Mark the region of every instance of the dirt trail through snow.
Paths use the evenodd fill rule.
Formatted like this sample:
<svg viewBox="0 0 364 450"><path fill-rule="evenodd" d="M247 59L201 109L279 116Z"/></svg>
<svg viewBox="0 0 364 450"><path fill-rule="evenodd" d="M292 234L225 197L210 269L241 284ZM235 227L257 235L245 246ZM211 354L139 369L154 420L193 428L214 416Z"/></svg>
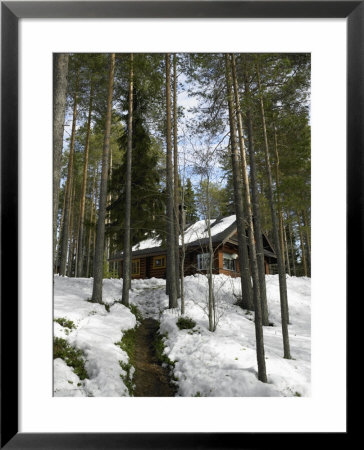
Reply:
<svg viewBox="0 0 364 450"><path fill-rule="evenodd" d="M143 319L141 324L137 329L136 333L135 354L134 367L135 365L135 391L134 395L137 397L166 397L175 395L175 388L170 383L170 379L167 368L163 368L158 361L155 352L153 344L159 325L157 321L151 318Z"/></svg>

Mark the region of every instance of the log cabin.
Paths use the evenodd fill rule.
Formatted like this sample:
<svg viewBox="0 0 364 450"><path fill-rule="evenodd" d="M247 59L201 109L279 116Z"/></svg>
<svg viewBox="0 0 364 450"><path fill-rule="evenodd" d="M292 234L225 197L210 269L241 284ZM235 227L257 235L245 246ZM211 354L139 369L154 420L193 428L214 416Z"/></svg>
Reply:
<svg viewBox="0 0 364 450"><path fill-rule="evenodd" d="M210 226L214 257L213 274L223 274L234 277L240 276L240 271L238 253L238 245L236 217L232 215L221 219L212 219ZM166 259L166 249L159 238L148 238L132 247L132 279L166 278L167 263ZM187 226L184 233L185 254L184 271L185 276L200 273L206 273L208 266L209 255L208 246L209 239L207 226L205 220L201 220L193 224ZM269 275L269 265L276 263L276 256L272 246L267 236L263 234L265 273ZM117 253L109 259L110 270L122 278L122 269L123 253ZM180 255L182 251L182 240L180 235Z"/></svg>

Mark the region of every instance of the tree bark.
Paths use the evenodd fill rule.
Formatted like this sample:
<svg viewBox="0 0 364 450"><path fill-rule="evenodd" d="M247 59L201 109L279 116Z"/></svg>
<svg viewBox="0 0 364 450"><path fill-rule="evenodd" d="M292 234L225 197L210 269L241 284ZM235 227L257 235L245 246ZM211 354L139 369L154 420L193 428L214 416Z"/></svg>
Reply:
<svg viewBox="0 0 364 450"><path fill-rule="evenodd" d="M283 215L281 203L280 192L280 187L279 164L279 155L278 151L277 134L275 126L274 128L274 147L276 159L276 182L277 204L278 215L279 221L279 233L281 250L281 254L283 266L286 272L286 268L285 245L284 240L284 232Z"/></svg>
<svg viewBox="0 0 364 450"><path fill-rule="evenodd" d="M293 243L293 228L291 223L290 221L288 222L289 232L290 241L291 255L292 263L293 275L296 276L296 272L295 255L295 251Z"/></svg>
<svg viewBox="0 0 364 450"><path fill-rule="evenodd" d="M305 210L302 210L302 214L303 224L305 232L306 242L307 253L307 257L308 273L310 277L311 275L311 248L310 229L310 225L308 219L307 214Z"/></svg>
<svg viewBox="0 0 364 450"><path fill-rule="evenodd" d="M232 87L229 56L226 53L226 77L228 101L230 130L231 153L233 174L234 201L236 214L237 232L239 245L238 246L239 262L241 279L242 299L242 306L246 309L253 310L254 308L252 296L251 278L247 247L245 227L245 219L242 194L243 189L241 177L240 165L237 147L236 136L236 127L234 113Z"/></svg>
<svg viewBox="0 0 364 450"><path fill-rule="evenodd" d="M86 196L87 174L88 164L91 124L93 104L93 82L91 77L90 80L90 85L91 83L90 91L89 108L88 113L87 128L85 145L84 156L83 176L81 196L80 214L78 226L78 241L77 258L76 262L77 272L76 276L81 277L83 276L84 244L83 246L84 234L84 224L85 208Z"/></svg>
<svg viewBox="0 0 364 450"><path fill-rule="evenodd" d="M124 256L123 261L123 279L122 302L125 306L129 306L129 291L131 283L131 234L130 230L131 224L131 200L132 156L133 114L133 83L134 79L133 64L133 54L130 54L129 88L128 121L128 137L127 144L126 167L126 174L125 191L126 195L125 202L124 231L124 247L123 252Z"/></svg>
<svg viewBox="0 0 364 450"><path fill-rule="evenodd" d="M171 129L171 97L170 74L170 55L166 54L165 60L166 64L166 113L167 117L166 142L167 146L166 153L166 180L167 202L167 235L166 239L167 249L167 277L169 301L169 308L175 308L178 306L177 297L175 262L174 211L173 173L172 154Z"/></svg>
<svg viewBox="0 0 364 450"><path fill-rule="evenodd" d="M106 206L109 157L110 147L111 122L112 114L112 103L114 78L115 56L113 52L110 56L107 107L103 148L102 167L99 203L99 213L97 225L94 264L93 270L94 276L92 299L93 302L102 303L103 266L104 258L105 228Z"/></svg>
<svg viewBox="0 0 364 450"><path fill-rule="evenodd" d="M67 276L70 277L72 276L73 259L74 255L75 239L74 230L75 232L75 208L74 206L76 194L76 187L74 182L73 185L73 190L70 205L70 216L68 236L69 236L68 258L67 269Z"/></svg>
<svg viewBox="0 0 364 450"><path fill-rule="evenodd" d="M250 88L245 67L244 72L244 79L245 91L248 103L246 112L248 131L248 145L250 160L250 171L251 185L252 201L254 220L255 238L259 280L260 284L260 292L262 315L262 325L269 326L268 309L266 291L265 272L264 253L260 211L259 206L258 194L256 176L257 168L256 170L255 155L253 133L253 127L250 108ZM242 115L241 113L236 72L235 58L233 56L233 77L235 89L235 102L238 109L237 110L239 137L242 160L245 149L242 124Z"/></svg>
<svg viewBox="0 0 364 450"><path fill-rule="evenodd" d="M173 56L173 147L174 177L174 222L175 228L174 232L175 236L175 263L176 281L177 297L181 298L180 275L179 234L179 201L178 178L178 133L177 110L177 56L175 53Z"/></svg>
<svg viewBox="0 0 364 450"><path fill-rule="evenodd" d="M284 239L284 243L286 254L286 265L287 271L289 276L291 276L290 262L289 257L288 243L287 240L286 226L283 227Z"/></svg>
<svg viewBox="0 0 364 450"><path fill-rule="evenodd" d="M63 145L64 125L66 104L67 88L67 79L69 55L62 53L55 53L53 59L53 82L54 86L53 97L53 260L54 266L56 266L57 260L56 246L57 240L57 222L58 214L59 190L61 171L61 161Z"/></svg>
<svg viewBox="0 0 364 450"><path fill-rule="evenodd" d="M270 160L268 138L266 129L264 105L260 77L259 67L257 63L256 68L260 101L265 147L265 158L267 174L268 188L268 194L272 221L274 242L277 258L279 276L280 296L281 316L282 332L283 338L284 358L291 359L288 329L288 324L289 320L288 309L287 293L286 276L283 263L280 244L278 222L274 206L273 185Z"/></svg>
<svg viewBox="0 0 364 450"><path fill-rule="evenodd" d="M94 206L93 201L95 193L95 189L96 179L97 168L96 168L93 180L92 190L91 194L90 205L90 226L88 235L87 256L86 277L88 278L90 275L90 271L91 247L92 228L93 224L93 214Z"/></svg>
<svg viewBox="0 0 364 450"><path fill-rule="evenodd" d="M245 201L247 208L247 214L250 257L253 282L253 294L255 317L256 348L258 369L258 379L263 382L267 382L265 362L263 330L262 324L261 307L260 290L256 254L254 238L254 231L251 207L249 184L247 170L245 148L242 153L242 172L244 185ZM239 106L234 104L231 75L231 62L234 66L234 54L231 55L231 61L228 54L226 54L226 76L228 100L230 126L232 135L231 137L234 141L234 145L232 145L232 160L234 184L234 194L237 217L242 208L242 197L241 199L242 185L240 175L240 168L238 156L237 147L235 140L235 130L236 126L234 118L234 110ZM239 231L239 226L241 229L241 217L237 220L238 228L238 238L242 230ZM239 238L239 247L241 242Z"/></svg>
<svg viewBox="0 0 364 450"><path fill-rule="evenodd" d="M63 199L62 211L61 215L59 229L60 231L58 237L56 249L57 256L56 257L56 262L57 264L59 260L60 262L61 252L61 243L63 226L64 220L64 216L66 200L66 196L64 194ZM59 269L57 266L57 273L59 273Z"/></svg>
<svg viewBox="0 0 364 450"><path fill-rule="evenodd" d="M70 220L71 194L72 181L73 177L74 153L74 149L76 129L77 114L78 98L79 80L80 68L78 67L76 75L76 79L74 95L73 100L73 115L69 158L68 165L67 178L65 192L66 199L65 206L64 219L62 231L61 246L60 271L61 276L66 276L67 255L69 235L68 233Z"/></svg>
<svg viewBox="0 0 364 450"><path fill-rule="evenodd" d="M298 212L297 215L297 224L298 222L300 240L301 252L302 261L303 265L304 275L306 277L308 276L308 272L306 256L305 246L302 229L301 218Z"/></svg>
<svg viewBox="0 0 364 450"><path fill-rule="evenodd" d="M183 191L181 205L181 264L180 268L181 272L180 271L181 283L181 315L185 315L185 309L184 288L184 270L185 254L185 250L184 233L186 222L186 213L184 207L184 188L183 186Z"/></svg>

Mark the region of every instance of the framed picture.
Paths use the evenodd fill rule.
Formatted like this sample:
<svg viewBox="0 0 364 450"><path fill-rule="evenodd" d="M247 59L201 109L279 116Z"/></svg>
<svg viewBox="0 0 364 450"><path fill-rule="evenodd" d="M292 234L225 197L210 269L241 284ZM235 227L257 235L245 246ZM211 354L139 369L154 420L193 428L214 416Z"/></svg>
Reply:
<svg viewBox="0 0 364 450"><path fill-rule="evenodd" d="M131 403L129 398L121 405L115 402L105 403L100 399L82 399L82 404L71 399L54 399L51 407L50 374L44 375L39 365L52 353L45 336L51 320L52 267L43 268L51 250L51 213L48 209L51 193L44 189L51 177L51 155L36 149L36 139L28 146L24 139L29 133L39 138L39 148L47 148L51 134L51 67L49 48L56 52L130 52L239 51L236 28L244 22L243 36L254 36L254 44L242 46L242 52L272 52L269 42L279 35L280 42L298 39L297 52L310 52L313 40L320 44L322 56L326 44L334 70L332 41L338 31L336 46L340 64L332 75L339 87L337 93L329 78L330 72L322 70L333 95L338 97L337 115L341 118L346 115L346 134L344 121L335 122L329 137L330 125L326 121L319 145L325 146L325 135L330 147L337 133L339 146L330 153L327 147L320 167L326 188L315 205L328 202L339 207L331 223L319 230L321 236L336 226L340 235L337 266L342 279L339 286L334 284L333 253L329 253L331 271L322 279L333 284L325 289L316 282L316 298L340 294L334 309L344 309L340 318L335 311L325 326L329 337L340 336L340 343L325 340L314 346L316 362L329 345L340 346L340 363L345 362L345 329L337 330L332 324L339 318L345 328L346 304L342 296L346 289L348 297L358 288L362 263L353 256L355 250L362 249L363 203L363 72L364 2L330 1L284 1L204 1L18 2L1 2L2 87L1 140L1 384L1 446L7 448L243 448L266 445L285 436L286 445L292 445L300 432L308 441L310 432L338 433L337 439L346 438L346 369L344 363L335 379L341 386L333 407L341 411L315 427L309 415L315 407L315 392L301 403L291 403L286 409L272 399L269 408L263 399L204 399L198 404L173 399L174 403L162 401ZM121 23L132 34L135 25L133 45L117 43L117 28ZM275 410L285 417L295 412L297 419L295 425L279 423ZM31 90L33 106L25 114L23 100ZM317 134L320 134L318 110L324 115L325 107L318 107L313 118ZM247 425L250 417L263 417L264 426ZM47 283L38 282L34 268L38 265ZM32 56L37 69L31 76L23 69L31 65ZM214 408L217 413L199 423L199 418ZM40 44L55 38L45 52ZM208 46L217 29L222 36ZM313 312L322 318L324 312L316 305ZM340 180L336 178L345 163L347 169ZM94 418L87 423L86 410L92 411ZM37 111L38 98L47 113ZM185 39L174 39L173 35L185 33ZM331 243L336 234L329 232L327 240ZM239 416L242 409L245 425L241 426ZM30 36L38 26L38 33L31 42ZM47 84L38 86L37 75ZM346 105L343 83L347 79ZM324 93L313 90L313 99ZM322 79L314 86L324 86L326 82ZM24 197L27 185L32 195ZM24 366L30 378L24 380ZM329 394L325 391L320 406ZM347 53L347 71L343 65ZM325 385L321 373L320 388ZM23 348L26 340L33 344ZM33 364L35 374L28 373ZM119 413L122 424L118 429ZM347 148L345 161L345 136Z"/></svg>

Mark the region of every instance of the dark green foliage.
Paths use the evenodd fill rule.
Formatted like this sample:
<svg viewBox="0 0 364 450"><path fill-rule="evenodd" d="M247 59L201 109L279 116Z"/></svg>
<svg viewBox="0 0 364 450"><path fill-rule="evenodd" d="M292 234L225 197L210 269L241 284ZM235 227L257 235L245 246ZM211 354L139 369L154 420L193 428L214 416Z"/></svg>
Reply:
<svg viewBox="0 0 364 450"><path fill-rule="evenodd" d="M188 317L182 316L180 317L179 317L176 323L178 327L180 330L187 329L191 329L195 327L196 326L196 322L192 319Z"/></svg>
<svg viewBox="0 0 364 450"><path fill-rule="evenodd" d="M142 313L140 311L136 305L130 303L129 308L133 315L134 314L137 320L137 321L141 322L143 319Z"/></svg>
<svg viewBox="0 0 364 450"><path fill-rule="evenodd" d="M135 346L136 330L137 329L133 328L123 332L122 340L121 341L116 343L115 345L117 345L128 354L129 360L132 362L134 358L135 350Z"/></svg>
<svg viewBox="0 0 364 450"><path fill-rule="evenodd" d="M127 353L129 359L129 363L124 363L121 361L119 361L120 366L126 373L126 375L120 375L124 383L128 389L130 395L133 396L134 392L133 375L132 377L131 370L134 365L135 357L136 328L132 328L124 332L121 341L116 343L121 349Z"/></svg>
<svg viewBox="0 0 364 450"><path fill-rule="evenodd" d="M153 345L155 352L157 358L159 362L163 364L163 363L166 364L171 367L174 367L175 363L175 362L169 359L167 355L165 355L164 350L165 346L164 343L164 339L168 337L168 336L169 335L165 334L156 333L156 336Z"/></svg>
<svg viewBox="0 0 364 450"><path fill-rule="evenodd" d="M162 154L159 144L150 134L147 128L145 117L147 104L136 84L133 97L134 102L133 109L133 116L132 177L131 222L132 226L131 239L133 245L149 236L153 236L156 231L157 235L164 227L163 223L164 217L164 195L161 188L161 172L159 166ZM108 228L115 240L116 247L121 250L123 246L123 231L125 199L125 193L124 189L126 172L126 159L124 158L121 164L113 169L110 190L115 199L110 208L112 225ZM127 128L118 141L122 153L126 152L127 142Z"/></svg>
<svg viewBox="0 0 364 450"><path fill-rule="evenodd" d="M60 358L64 360L68 366L73 368L75 374L82 380L89 377L85 368L85 367L83 354L81 350L78 350L69 345L65 339L59 338L54 338L53 349L53 359Z"/></svg>
<svg viewBox="0 0 364 450"><path fill-rule="evenodd" d="M134 396L134 390L135 388L133 382L133 377L131 373L132 365L129 363L123 363L122 361L118 361L121 367L126 373L126 375L124 375L120 374L120 376L128 390L130 396Z"/></svg>
<svg viewBox="0 0 364 450"><path fill-rule="evenodd" d="M54 321L58 323L62 326L71 329L76 329L76 327L73 321L69 320L65 318L58 318L54 320Z"/></svg>

